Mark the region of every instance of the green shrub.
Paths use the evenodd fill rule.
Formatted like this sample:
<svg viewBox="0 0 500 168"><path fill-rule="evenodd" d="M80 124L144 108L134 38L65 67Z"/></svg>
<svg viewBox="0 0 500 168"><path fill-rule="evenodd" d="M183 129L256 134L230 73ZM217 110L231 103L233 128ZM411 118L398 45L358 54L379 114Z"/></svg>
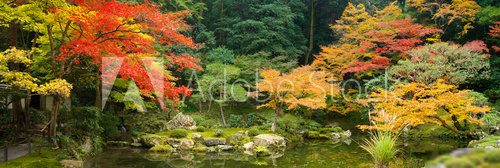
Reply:
<svg viewBox="0 0 500 168"><path fill-rule="evenodd" d="M193 114L191 115L190 115L197 124L199 125L205 121L206 120L204 116L203 115Z"/></svg>
<svg viewBox="0 0 500 168"><path fill-rule="evenodd" d="M206 128L203 126L198 126L196 129L197 132L205 132Z"/></svg>
<svg viewBox="0 0 500 168"><path fill-rule="evenodd" d="M220 137L224 136L224 131L221 129L216 129L215 131L214 129L214 134L216 137Z"/></svg>
<svg viewBox="0 0 500 168"><path fill-rule="evenodd" d="M260 116L255 113L250 113L248 114L247 115L246 126L248 127L257 126L261 125L265 123L265 119L264 118Z"/></svg>
<svg viewBox="0 0 500 168"><path fill-rule="evenodd" d="M173 151L173 148L169 145L155 145L155 146L149 149L149 151L154 152L169 153Z"/></svg>
<svg viewBox="0 0 500 168"><path fill-rule="evenodd" d="M170 135L168 135L172 138L182 138L187 137L188 133L188 131L184 129L174 129L170 131Z"/></svg>
<svg viewBox="0 0 500 168"><path fill-rule="evenodd" d="M487 113L480 119L484 122L484 126L498 126L496 125L500 126L500 113L496 111L492 111L494 112Z"/></svg>
<svg viewBox="0 0 500 168"><path fill-rule="evenodd" d="M239 128L245 127L246 125L243 121L242 116L240 115L230 115L230 116L228 120L228 124L230 127Z"/></svg>
<svg viewBox="0 0 500 168"><path fill-rule="evenodd" d="M203 126L207 128L216 128L220 127L221 123L216 120L212 119L208 119L199 124L199 126Z"/></svg>
<svg viewBox="0 0 500 168"><path fill-rule="evenodd" d="M317 122L313 120L306 120L305 122L304 120L304 125L306 129L311 130L316 130L322 127L322 125Z"/></svg>
<svg viewBox="0 0 500 168"><path fill-rule="evenodd" d="M102 119L99 124L102 126L103 130L103 137L107 140L112 140L116 139L120 136L120 132L119 128L120 122L119 118L115 115L107 113L104 113Z"/></svg>
<svg viewBox="0 0 500 168"><path fill-rule="evenodd" d="M255 128L251 128L253 129L248 130L248 136L252 136L250 137L256 136L260 134L260 131L257 129Z"/></svg>
<svg viewBox="0 0 500 168"><path fill-rule="evenodd" d="M398 151L396 147L396 136L391 133L387 132L379 132L371 134L370 138L363 141L366 143L360 146L369 153L372 157L375 163L375 167L387 167L390 160L392 160L396 155Z"/></svg>

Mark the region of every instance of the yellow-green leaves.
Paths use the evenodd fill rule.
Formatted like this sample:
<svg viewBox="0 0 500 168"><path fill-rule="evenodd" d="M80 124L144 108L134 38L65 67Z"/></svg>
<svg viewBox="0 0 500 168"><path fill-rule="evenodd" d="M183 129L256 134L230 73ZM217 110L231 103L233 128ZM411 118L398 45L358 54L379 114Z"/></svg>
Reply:
<svg viewBox="0 0 500 168"><path fill-rule="evenodd" d="M56 96L69 97L71 92L72 87L73 88L72 84L68 83L66 80L62 79L56 79L49 81L49 82L42 85L40 87L38 90L39 93L45 95L51 95Z"/></svg>
<svg viewBox="0 0 500 168"><path fill-rule="evenodd" d="M25 72L7 72L1 75L3 79L1 80L0 81L0 82L5 83L7 83L14 87L28 89L32 91L36 91L37 86L38 86L35 82L39 80L33 77L29 74Z"/></svg>
<svg viewBox="0 0 500 168"><path fill-rule="evenodd" d="M482 124L481 120L477 117L478 114L490 112L491 108L487 106L475 106L476 100L467 95L471 92L467 90L458 90L457 86L445 84L444 80L439 80L434 84L430 85L421 83L411 83L397 86L394 90L389 91L385 90L380 90L369 95L374 109L372 112L372 120L377 124L368 126L366 125L360 126L361 129L371 129L397 132L407 126L413 127L425 124L432 124L442 126L455 132L460 133L464 131L464 127L457 123L467 122L468 124L477 125Z"/></svg>
<svg viewBox="0 0 500 168"><path fill-rule="evenodd" d="M9 63L19 64L23 64L27 66L31 65L31 60L27 57L30 52L22 50L19 50L14 47L5 51L0 53L0 77L0 82L9 84L14 87L26 89L33 91L35 91L37 87L36 83L38 80L30 75L30 74L25 72L13 71L9 69Z"/></svg>

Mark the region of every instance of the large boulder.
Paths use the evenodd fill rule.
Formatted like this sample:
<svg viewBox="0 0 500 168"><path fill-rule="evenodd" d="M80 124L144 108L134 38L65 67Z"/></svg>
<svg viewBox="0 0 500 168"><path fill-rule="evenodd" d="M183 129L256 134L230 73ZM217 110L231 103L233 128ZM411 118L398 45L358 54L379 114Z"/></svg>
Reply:
<svg viewBox="0 0 500 168"><path fill-rule="evenodd" d="M191 150L194 146L194 141L190 139L170 139L166 141L168 142L167 143L173 147L179 150Z"/></svg>
<svg viewBox="0 0 500 168"><path fill-rule="evenodd" d="M255 136L253 140L255 146L259 146L277 148L284 147L286 146L286 142L284 138L280 136L273 134L262 134Z"/></svg>
<svg viewBox="0 0 500 168"><path fill-rule="evenodd" d="M206 146L210 146L225 145L226 143L226 139L220 138L206 138L204 139L204 143Z"/></svg>
<svg viewBox="0 0 500 168"><path fill-rule="evenodd" d="M178 113L173 119L168 122L167 122L166 126L168 130L179 128L191 130L196 129L196 123L191 116L182 114L183 113Z"/></svg>

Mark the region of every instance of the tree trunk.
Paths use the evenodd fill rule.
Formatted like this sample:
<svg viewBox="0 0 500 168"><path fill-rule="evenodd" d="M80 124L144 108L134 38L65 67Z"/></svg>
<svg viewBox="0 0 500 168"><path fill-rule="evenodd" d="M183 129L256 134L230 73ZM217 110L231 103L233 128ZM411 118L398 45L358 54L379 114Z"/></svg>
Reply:
<svg viewBox="0 0 500 168"><path fill-rule="evenodd" d="M210 113L211 112L212 102L213 101L209 101L208 108L207 112Z"/></svg>
<svg viewBox="0 0 500 168"><path fill-rule="evenodd" d="M309 64L309 61L312 54L312 52L314 45L314 27L315 21L314 23L315 17L315 0L310 0L311 4L310 15L309 35L309 44L305 57L304 62L306 65Z"/></svg>
<svg viewBox="0 0 500 168"><path fill-rule="evenodd" d="M53 105L50 117L49 132L49 137L54 138L55 138L56 134L57 124L57 119L59 107L59 97L57 96L53 96Z"/></svg>
<svg viewBox="0 0 500 168"><path fill-rule="evenodd" d="M272 132L275 132L277 127L278 118L281 114L281 107L279 103L278 103L275 109L275 117L271 128Z"/></svg>
<svg viewBox="0 0 500 168"><path fill-rule="evenodd" d="M202 108L203 108L202 100L200 100L198 101L199 105L199 112L202 113L203 112Z"/></svg>
<svg viewBox="0 0 500 168"><path fill-rule="evenodd" d="M226 123L223 110L222 103L219 103L220 111L221 118L223 122L223 125L225 128L226 124Z"/></svg>
<svg viewBox="0 0 500 168"><path fill-rule="evenodd" d="M97 79L98 81L95 88L96 90L95 105L97 107L102 109L103 108L102 105L102 92L101 81L99 79L99 75L97 75Z"/></svg>
<svg viewBox="0 0 500 168"><path fill-rule="evenodd" d="M31 91L28 90L27 92L27 96L25 100L25 123L27 127L28 125L28 129L31 125L31 114L30 110L31 98Z"/></svg>

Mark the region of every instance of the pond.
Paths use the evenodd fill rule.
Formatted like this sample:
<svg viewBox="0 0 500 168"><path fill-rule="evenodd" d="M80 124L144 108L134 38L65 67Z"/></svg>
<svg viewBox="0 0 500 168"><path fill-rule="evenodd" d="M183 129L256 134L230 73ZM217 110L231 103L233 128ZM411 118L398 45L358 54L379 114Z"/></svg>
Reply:
<svg viewBox="0 0 500 168"><path fill-rule="evenodd" d="M159 154L153 154L144 149L118 148L107 149L102 153L90 159L85 162L85 167L100 168L113 168L166 167L192 168L233 167L249 168L256 167L296 167L300 168L304 167L313 168L336 167L372 167L372 160L368 153L358 146L363 140L358 136L353 139L350 143L342 142L335 144L328 141L311 141L304 143L290 144L282 155L271 157L257 157L248 155L240 152L204 153L196 153L192 152L184 153L176 153L171 155ZM440 154L449 152L457 148L466 146L463 142L451 140L435 139L429 140L421 140L408 142L400 145L402 151L394 162L395 167L423 167L426 161L435 157Z"/></svg>

